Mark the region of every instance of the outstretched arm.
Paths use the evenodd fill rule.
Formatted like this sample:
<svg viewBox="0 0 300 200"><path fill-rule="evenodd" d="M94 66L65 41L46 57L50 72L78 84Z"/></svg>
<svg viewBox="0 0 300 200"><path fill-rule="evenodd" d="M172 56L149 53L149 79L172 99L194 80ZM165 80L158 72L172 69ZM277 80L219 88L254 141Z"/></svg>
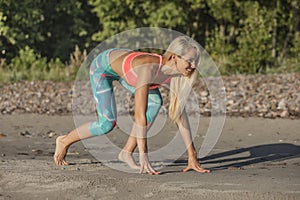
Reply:
<svg viewBox="0 0 300 200"><path fill-rule="evenodd" d="M191 131L189 122L185 109L184 109L181 115L177 120L176 122L182 137L186 146L188 155L188 165L184 170L183 168L183 172L185 172L191 169L201 173L207 173L211 171L209 170L207 170L201 167L201 166L197 159L197 155L191 135Z"/></svg>
<svg viewBox="0 0 300 200"><path fill-rule="evenodd" d="M135 120L134 125L132 131L137 139L137 144L139 152L140 162L140 173L159 174L159 172L155 171L151 165L148 158L147 139L147 123L146 114L148 103L148 92L152 77L152 71L153 71L150 67L146 68L140 67L137 71L138 77L136 85L135 94L134 104L135 104L134 108L135 112L134 117Z"/></svg>

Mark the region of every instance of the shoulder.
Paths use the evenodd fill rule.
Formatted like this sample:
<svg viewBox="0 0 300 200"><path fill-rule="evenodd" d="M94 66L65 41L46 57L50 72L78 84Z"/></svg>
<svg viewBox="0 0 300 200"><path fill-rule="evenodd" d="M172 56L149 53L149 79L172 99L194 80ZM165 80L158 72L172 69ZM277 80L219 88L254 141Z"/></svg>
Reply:
<svg viewBox="0 0 300 200"><path fill-rule="evenodd" d="M162 57L160 55L151 53L147 53L149 54L145 54L147 55L145 61L150 64L152 63L155 64L160 64Z"/></svg>
<svg viewBox="0 0 300 200"><path fill-rule="evenodd" d="M160 63L161 57L160 55L152 53L140 52L136 52L138 53L138 57L137 55L136 60L140 61L141 63L148 64L146 63L152 64L150 63L158 64Z"/></svg>
<svg viewBox="0 0 300 200"><path fill-rule="evenodd" d="M141 52L138 56L133 59L133 63L132 63L134 68L145 68L149 70L154 70L158 68L161 63L161 59L160 55L156 54L149 53L145 53Z"/></svg>

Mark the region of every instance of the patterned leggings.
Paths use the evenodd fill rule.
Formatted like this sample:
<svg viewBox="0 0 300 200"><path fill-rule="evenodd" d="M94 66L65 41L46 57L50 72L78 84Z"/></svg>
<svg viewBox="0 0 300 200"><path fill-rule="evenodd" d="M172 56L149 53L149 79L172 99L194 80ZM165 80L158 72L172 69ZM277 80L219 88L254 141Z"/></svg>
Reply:
<svg viewBox="0 0 300 200"><path fill-rule="evenodd" d="M115 98L114 97L113 84L112 84L115 80L119 81L121 85L127 89L134 95L135 88L127 84L127 82L119 77L111 68L109 61L109 53L114 49L110 49L101 53L95 58L90 67L90 78L91 86L94 98L96 104L96 108L98 116L98 121L93 122L89 125L89 129L90 133L94 136L103 135L108 133L115 127L117 119ZM148 97L148 105L146 115L147 119L147 123L152 123L155 119L162 104L162 98L159 89L149 90Z"/></svg>

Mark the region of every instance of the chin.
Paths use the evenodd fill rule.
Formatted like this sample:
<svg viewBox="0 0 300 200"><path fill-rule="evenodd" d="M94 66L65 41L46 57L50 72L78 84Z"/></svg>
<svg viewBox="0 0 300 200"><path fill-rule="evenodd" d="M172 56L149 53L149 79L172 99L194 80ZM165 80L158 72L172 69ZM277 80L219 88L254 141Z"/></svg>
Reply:
<svg viewBox="0 0 300 200"><path fill-rule="evenodd" d="M187 74L183 73L181 73L181 76L185 77L189 76Z"/></svg>
<svg viewBox="0 0 300 200"><path fill-rule="evenodd" d="M189 77L193 74L191 73L184 73L183 76L185 77Z"/></svg>

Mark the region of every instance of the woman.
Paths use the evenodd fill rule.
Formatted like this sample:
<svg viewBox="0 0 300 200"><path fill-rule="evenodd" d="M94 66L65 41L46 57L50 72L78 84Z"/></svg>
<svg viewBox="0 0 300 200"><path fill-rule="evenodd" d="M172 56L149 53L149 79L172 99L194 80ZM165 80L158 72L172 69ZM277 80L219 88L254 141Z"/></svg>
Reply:
<svg viewBox="0 0 300 200"><path fill-rule="evenodd" d="M147 139L147 128L149 128L157 115L162 103L162 99L158 87L163 84L170 84L170 97L169 116L177 125L185 143L188 154L188 165L183 171L187 171L191 169L202 173L211 172L202 168L199 163L191 136L190 128L187 116L184 107L186 100L196 76L197 76L196 67L199 63L200 51L196 42L188 37L184 36L180 36L171 42L166 52L163 56L155 54L140 52L135 52L125 49L109 49L99 54L93 61L90 67L90 75L91 85L96 105L98 117L98 121L85 124L77 128L66 135L60 136L56 139L56 150L54 156L55 165L67 165L65 158L68 149L70 145L80 140L100 135L106 134L112 130L116 124L116 112L112 81L117 80L126 88L134 94L134 123L131 133L125 146L119 155L119 160L128 164L131 168L140 169L140 173L159 174L151 165L148 158ZM139 167L135 162L132 156L133 151L138 146L139 154Z"/></svg>

